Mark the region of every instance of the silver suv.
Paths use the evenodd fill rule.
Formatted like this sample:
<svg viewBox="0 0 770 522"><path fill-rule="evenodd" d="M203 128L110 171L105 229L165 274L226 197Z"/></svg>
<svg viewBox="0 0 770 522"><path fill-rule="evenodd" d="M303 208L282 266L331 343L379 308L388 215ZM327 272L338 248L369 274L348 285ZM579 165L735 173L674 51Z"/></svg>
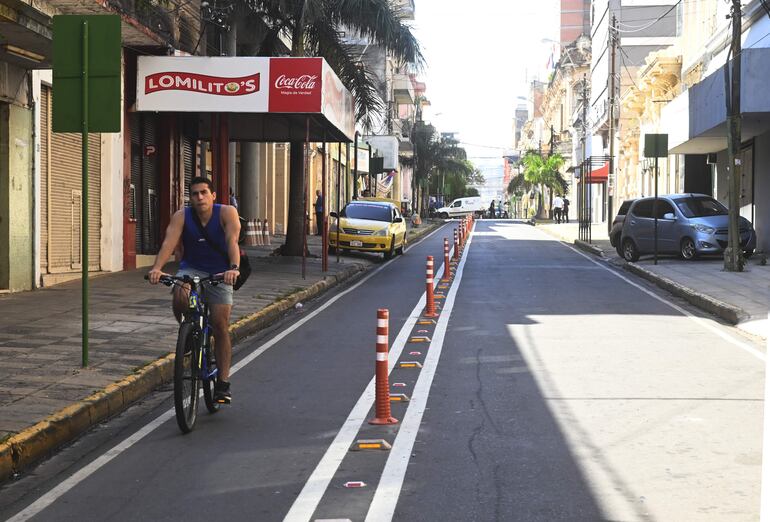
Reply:
<svg viewBox="0 0 770 522"><path fill-rule="evenodd" d="M658 252L662 254L679 254L683 259L690 260L702 254L719 254L726 248L728 239L728 211L726 207L710 196L699 194L676 194L659 196L656 209L654 198L644 198L634 201L624 221L621 234L621 243L622 257L627 261L637 261L640 255L654 253L654 215L658 217ZM741 216L739 226L741 247L746 257L752 255L756 246L756 236L751 222Z"/></svg>

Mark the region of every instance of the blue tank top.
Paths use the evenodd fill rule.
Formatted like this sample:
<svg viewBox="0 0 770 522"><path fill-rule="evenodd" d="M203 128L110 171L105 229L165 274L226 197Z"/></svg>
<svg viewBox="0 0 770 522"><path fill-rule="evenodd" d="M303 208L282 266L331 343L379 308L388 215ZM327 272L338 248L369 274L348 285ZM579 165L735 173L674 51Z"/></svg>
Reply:
<svg viewBox="0 0 770 522"><path fill-rule="evenodd" d="M184 250L180 268L190 268L213 274L224 272L229 268L230 264L228 260L213 248L203 236L193 217L194 210L188 206L185 210L185 220L182 238ZM214 204L212 215L208 222L204 227L209 239L214 242L223 253L227 254L226 237L220 220L221 204Z"/></svg>

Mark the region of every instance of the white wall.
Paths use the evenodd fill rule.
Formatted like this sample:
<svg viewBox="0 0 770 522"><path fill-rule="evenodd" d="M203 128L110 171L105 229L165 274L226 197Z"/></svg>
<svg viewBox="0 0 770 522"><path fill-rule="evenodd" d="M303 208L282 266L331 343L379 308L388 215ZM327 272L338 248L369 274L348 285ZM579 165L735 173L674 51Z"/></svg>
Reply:
<svg viewBox="0 0 770 522"><path fill-rule="evenodd" d="M770 199L770 176L766 175L770 167L770 132L755 137L754 150L754 191L755 213L754 225L757 235L757 250L765 252L770 252L770 207L767 203Z"/></svg>

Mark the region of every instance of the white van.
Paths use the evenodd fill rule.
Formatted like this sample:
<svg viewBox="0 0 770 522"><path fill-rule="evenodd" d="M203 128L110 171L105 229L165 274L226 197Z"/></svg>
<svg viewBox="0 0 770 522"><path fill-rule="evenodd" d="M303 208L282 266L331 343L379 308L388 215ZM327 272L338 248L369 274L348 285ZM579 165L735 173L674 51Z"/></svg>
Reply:
<svg viewBox="0 0 770 522"><path fill-rule="evenodd" d="M436 210L436 215L441 218L448 218L459 217L471 214L480 217L484 211L484 205L480 197L476 196L477 197L468 197L458 198L452 201L450 205L440 208Z"/></svg>

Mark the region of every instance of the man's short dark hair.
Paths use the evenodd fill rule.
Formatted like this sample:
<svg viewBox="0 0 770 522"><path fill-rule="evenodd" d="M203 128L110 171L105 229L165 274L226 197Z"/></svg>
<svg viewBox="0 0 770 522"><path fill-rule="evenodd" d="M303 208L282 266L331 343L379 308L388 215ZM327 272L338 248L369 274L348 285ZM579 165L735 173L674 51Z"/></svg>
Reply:
<svg viewBox="0 0 770 522"><path fill-rule="evenodd" d="M205 177L201 176L197 176L192 178L189 184L190 191L192 190L192 186L198 184L206 184L211 192L213 193L215 192L213 182L209 179Z"/></svg>

